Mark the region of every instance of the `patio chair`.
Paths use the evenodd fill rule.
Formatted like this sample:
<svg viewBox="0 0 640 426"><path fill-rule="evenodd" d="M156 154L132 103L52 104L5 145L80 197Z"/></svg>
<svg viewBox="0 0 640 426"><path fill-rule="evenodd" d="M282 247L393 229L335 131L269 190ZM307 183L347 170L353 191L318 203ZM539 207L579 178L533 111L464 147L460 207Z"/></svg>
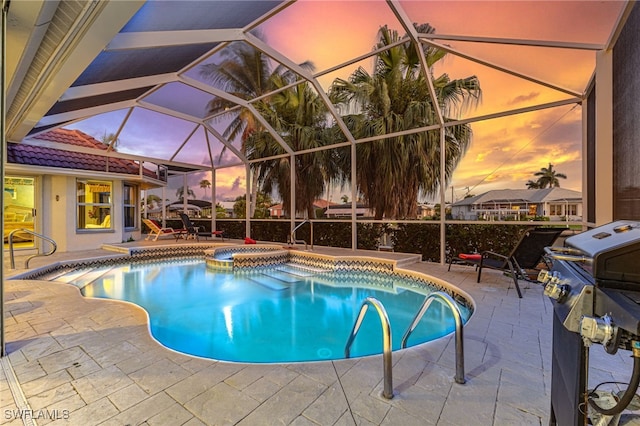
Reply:
<svg viewBox="0 0 640 426"><path fill-rule="evenodd" d="M186 231L182 229L176 230L170 227L166 228L162 228L158 222L154 220L148 219L142 219L143 223L151 230L145 239L145 240L149 240L153 238L153 241L157 241L159 237L164 236L173 236L178 240Z"/></svg>
<svg viewBox="0 0 640 426"><path fill-rule="evenodd" d="M526 230L512 250L508 255L501 254L490 251L474 254L459 254L451 258L449 262L449 271L452 263L465 264L471 265L476 267L478 271L477 281L479 284L481 277L483 267L484 268L500 270L513 279L519 298L523 297L517 280L522 279L529 281L534 281L530 277L528 271L535 270L543 259L545 248L553 244L563 231L563 228L554 228L534 227Z"/></svg>
<svg viewBox="0 0 640 426"><path fill-rule="evenodd" d="M192 237L199 241L199 237L209 238L210 237L220 237L224 242L224 231L210 231L212 232L200 230L204 228L193 224L187 214L183 213L179 213L187 234L187 239Z"/></svg>

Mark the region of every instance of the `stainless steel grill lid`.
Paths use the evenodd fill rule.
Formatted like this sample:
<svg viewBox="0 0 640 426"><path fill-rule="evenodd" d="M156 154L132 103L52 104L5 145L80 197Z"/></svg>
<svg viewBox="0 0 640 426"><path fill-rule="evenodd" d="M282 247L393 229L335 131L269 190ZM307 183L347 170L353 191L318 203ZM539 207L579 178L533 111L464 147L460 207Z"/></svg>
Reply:
<svg viewBox="0 0 640 426"><path fill-rule="evenodd" d="M572 248L581 252L584 256L592 259L591 272L596 281L596 285L603 286L615 285L615 283L630 284L640 290L640 222L630 221L616 221L565 239L565 246Z"/></svg>

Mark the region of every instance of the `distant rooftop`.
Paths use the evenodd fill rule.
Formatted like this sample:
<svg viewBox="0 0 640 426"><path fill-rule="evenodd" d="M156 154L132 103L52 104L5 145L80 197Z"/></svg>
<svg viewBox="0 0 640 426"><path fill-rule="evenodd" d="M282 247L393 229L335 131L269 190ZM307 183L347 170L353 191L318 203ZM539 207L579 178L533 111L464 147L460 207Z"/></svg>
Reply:
<svg viewBox="0 0 640 426"><path fill-rule="evenodd" d="M512 202L516 201L521 202L538 203L563 200L582 200L582 195L580 192L568 189L557 187L552 188L538 189L510 189L494 190L475 196L467 198L452 204L454 206L459 206L479 204L495 202Z"/></svg>

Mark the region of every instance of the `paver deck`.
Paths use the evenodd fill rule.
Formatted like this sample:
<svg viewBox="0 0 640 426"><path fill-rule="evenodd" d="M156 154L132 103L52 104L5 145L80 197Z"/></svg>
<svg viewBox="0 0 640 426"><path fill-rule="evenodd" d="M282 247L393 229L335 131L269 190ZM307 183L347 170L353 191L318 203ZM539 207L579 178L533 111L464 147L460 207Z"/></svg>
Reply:
<svg viewBox="0 0 640 426"><path fill-rule="evenodd" d="M518 298L511 279L495 271L487 271L478 285L473 267L453 265L450 273L440 264L417 262L402 267L446 280L470 294L476 302L476 311L464 330L466 385L455 384L455 340L453 335L422 345L393 353L393 400L381 397L383 373L382 356L326 362L257 365L221 362L192 357L164 348L149 335L146 311L134 305L115 301L83 298L75 286L54 282L18 280L5 280L5 319L8 356L2 359L0 373L1 424L142 425L428 425L452 426L473 425L547 425L549 420L551 364L551 304L537 284L523 285L523 299ZM611 356L595 345L591 350L591 381L598 383L606 380L629 381L632 362L625 350ZM79 253L59 253L55 259L33 259L31 267L78 257ZM640 424L638 418L628 413L622 418L627 424ZM81 257L113 255L99 249ZM398 253L366 253L370 255L403 258ZM342 251L314 248L325 253L338 254ZM14 373L18 384L9 390ZM29 424L30 413L36 420Z"/></svg>

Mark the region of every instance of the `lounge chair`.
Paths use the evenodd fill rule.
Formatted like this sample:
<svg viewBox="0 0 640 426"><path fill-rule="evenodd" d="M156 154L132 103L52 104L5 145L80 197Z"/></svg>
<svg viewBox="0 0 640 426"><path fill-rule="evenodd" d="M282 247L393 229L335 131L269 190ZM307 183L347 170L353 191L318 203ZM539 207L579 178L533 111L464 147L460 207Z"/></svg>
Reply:
<svg viewBox="0 0 640 426"><path fill-rule="evenodd" d="M110 215L106 215L103 220L100 224L87 224L86 227L88 229L102 229L111 228L110 219Z"/></svg>
<svg viewBox="0 0 640 426"><path fill-rule="evenodd" d="M206 231L201 227L193 224L188 216L184 213L179 213L187 234L187 239L192 237L199 241L199 237L209 238L219 236L224 242L224 231Z"/></svg>
<svg viewBox="0 0 640 426"><path fill-rule="evenodd" d="M518 279L523 279L528 281L532 281L527 271L535 270L543 259L544 251L545 247L551 246L563 231L563 228L549 228L537 227L528 229L523 233L519 241L508 255L504 255L489 251L485 251L477 254L460 254L451 258L449 262L449 271L452 263L465 264L475 266L478 270L477 282L479 283L481 278L482 269L487 268L501 270L513 278L514 284L519 297L522 298L521 290L519 286Z"/></svg>
<svg viewBox="0 0 640 426"><path fill-rule="evenodd" d="M184 229L176 230L170 227L162 228L158 222L154 220L148 219L142 219L143 223L151 230L145 239L145 240L149 240L153 238L153 241L157 241L159 237L164 236L174 236L177 240L187 232Z"/></svg>

